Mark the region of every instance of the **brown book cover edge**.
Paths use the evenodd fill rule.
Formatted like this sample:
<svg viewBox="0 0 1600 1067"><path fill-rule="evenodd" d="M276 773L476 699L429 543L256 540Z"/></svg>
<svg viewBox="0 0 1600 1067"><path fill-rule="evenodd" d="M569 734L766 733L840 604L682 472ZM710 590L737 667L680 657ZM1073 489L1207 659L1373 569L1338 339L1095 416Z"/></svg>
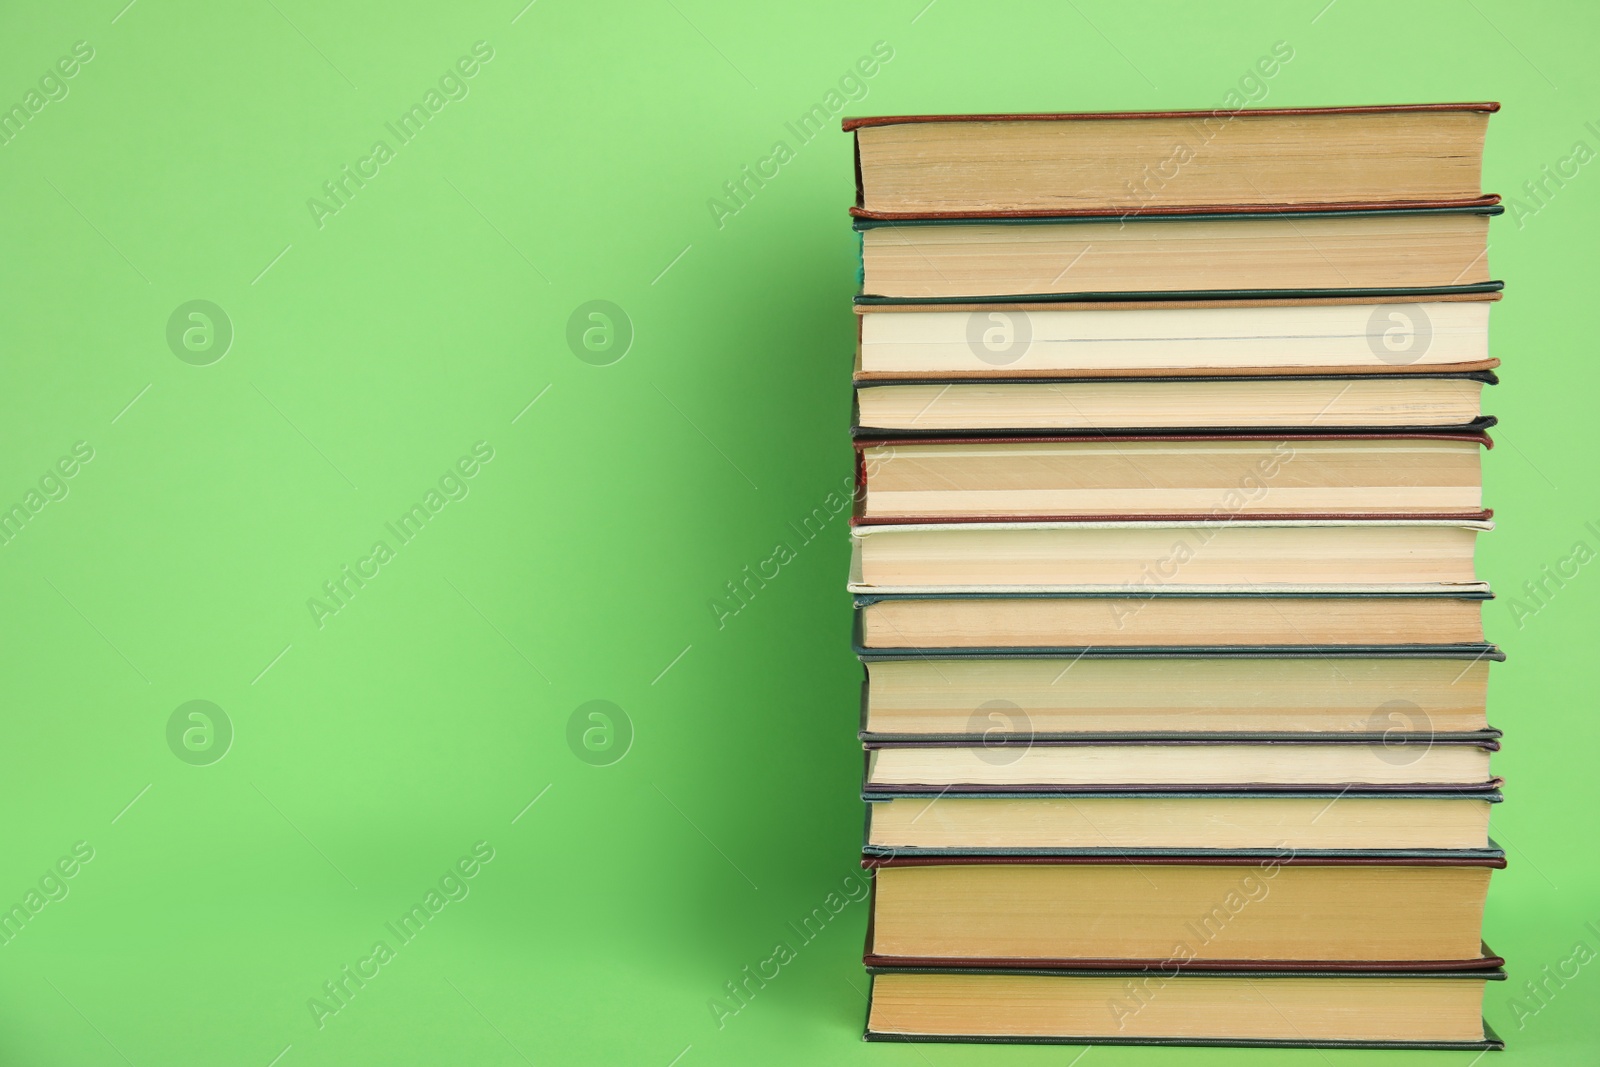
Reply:
<svg viewBox="0 0 1600 1067"><path fill-rule="evenodd" d="M1085 112L920 115L847 117L842 120L842 131L849 132L862 128L901 124L926 123L1036 121L1084 121L1107 120L1260 116L1298 116L1416 112L1451 112L1460 111L1496 113L1501 105L1497 102L1467 102L1267 108Z"/></svg>
<svg viewBox="0 0 1600 1067"><path fill-rule="evenodd" d="M1164 855L1129 856L1112 852L1070 856L996 855L942 856L937 855L881 856L862 854L860 862L863 869L941 866L1079 866L1083 865L1170 866L1264 866L1371 867L1486 867L1498 870L1508 866L1504 856L1456 856L1398 857L1376 853L1368 855L1330 856L1286 855L1265 860L1258 856L1220 854Z"/></svg>
<svg viewBox="0 0 1600 1067"><path fill-rule="evenodd" d="M1017 209L978 211L882 211L853 206L848 211L853 217L887 221L906 221L931 219L969 220L980 221L986 219L1115 218L1207 215L1274 214L1288 211L1313 212L1402 210L1495 206L1501 202L1499 194L1484 194L1477 197L1420 200L1352 201L1323 201L1288 204L1266 204L1246 203L1201 205L1181 203L1142 206L1130 209L1108 208L1079 208Z"/></svg>

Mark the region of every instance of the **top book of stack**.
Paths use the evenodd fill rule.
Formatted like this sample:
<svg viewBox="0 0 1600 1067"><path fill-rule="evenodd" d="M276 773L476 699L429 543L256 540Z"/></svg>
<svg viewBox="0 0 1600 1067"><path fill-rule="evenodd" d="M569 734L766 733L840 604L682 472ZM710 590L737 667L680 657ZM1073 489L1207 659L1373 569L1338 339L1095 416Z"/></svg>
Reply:
<svg viewBox="0 0 1600 1067"><path fill-rule="evenodd" d="M875 117L846 120L844 127L856 137L857 205L851 213L867 219L1025 218L1226 212L1331 211L1383 207L1479 207L1498 203L1499 197L1481 193L1481 162L1488 118L1500 105L1483 102L1246 110Z"/></svg>

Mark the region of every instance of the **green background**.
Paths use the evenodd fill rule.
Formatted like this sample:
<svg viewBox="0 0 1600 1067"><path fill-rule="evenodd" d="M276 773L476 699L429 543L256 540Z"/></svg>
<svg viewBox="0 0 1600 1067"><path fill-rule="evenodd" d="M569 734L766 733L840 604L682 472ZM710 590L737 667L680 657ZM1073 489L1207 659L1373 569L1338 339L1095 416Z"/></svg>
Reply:
<svg viewBox="0 0 1600 1067"><path fill-rule="evenodd" d="M1490 716L1507 734L1497 765L1509 784L1493 830L1511 857L1490 893L1486 934L1514 975L1485 1005L1519 1064L1592 1061L1599 1039L1600 962L1585 967L1520 1026L1509 997L1581 941L1600 951L1594 640L1600 566L1583 567L1535 612L1514 612L1508 595L1586 545L1598 549L1591 311L1600 165L1589 165L1537 205L1522 185L1600 137L1599 14L1582 3L937 3L740 5L693 0L357 5L103 0L0 14L0 107L20 102L80 39L95 54L0 152L1 506L21 501L79 440L95 454L0 552L5 712L0 907L21 901L78 841L95 854L0 952L0 1062L20 1064L677 1063L1394 1063L1393 1053L864 1046L863 904L851 904L720 1029L707 1004L855 873L861 814L843 517L809 543L793 527L848 479L851 143L836 128L806 143L788 129L881 41L894 51L846 114L1218 107L1278 40L1295 52L1255 101L1266 106L1495 99L1484 186L1525 202L1492 225L1492 272L1509 283L1492 325L1503 377L1488 408L1504 420L1485 477L1500 529L1482 540L1481 571L1502 591L1486 622L1511 659L1494 670ZM309 1003L481 840L495 858L320 1029ZM224 359L202 367L177 359L165 339L169 315L196 298L222 307L236 334ZM621 306L634 334L624 358L603 367L577 358L565 337L573 310L596 299ZM224 759L195 767L168 747L168 718L194 698L215 702L235 733ZM592 699L620 706L634 735L621 760L596 767L568 747L568 719ZM407 145L385 130L480 40L494 55ZM385 531L481 440L494 456L408 545ZM382 538L395 555L320 628L306 602ZM320 227L307 202L382 139L394 155ZM781 140L793 156L721 226L707 202ZM795 557L721 625L711 603L782 543ZM1416 1053L1407 1062L1469 1064L1474 1054Z"/></svg>

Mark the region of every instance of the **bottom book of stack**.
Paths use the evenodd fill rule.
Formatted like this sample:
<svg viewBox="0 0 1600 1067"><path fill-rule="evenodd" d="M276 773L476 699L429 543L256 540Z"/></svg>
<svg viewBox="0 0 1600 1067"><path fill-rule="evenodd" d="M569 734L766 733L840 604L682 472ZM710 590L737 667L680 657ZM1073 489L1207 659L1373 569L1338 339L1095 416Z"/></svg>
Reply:
<svg viewBox="0 0 1600 1067"><path fill-rule="evenodd" d="M1506 978L1498 960L1485 952L1484 966L1473 970L1428 970L1400 965L1385 969L1271 965L1225 970L1194 966L1178 971L1126 965L1066 970L1014 969L962 964L945 967L868 967L872 978L871 1008L865 1037L868 1041L1260 1046L1267 1047L1498 1050L1505 1046L1479 1014L1486 982Z"/></svg>

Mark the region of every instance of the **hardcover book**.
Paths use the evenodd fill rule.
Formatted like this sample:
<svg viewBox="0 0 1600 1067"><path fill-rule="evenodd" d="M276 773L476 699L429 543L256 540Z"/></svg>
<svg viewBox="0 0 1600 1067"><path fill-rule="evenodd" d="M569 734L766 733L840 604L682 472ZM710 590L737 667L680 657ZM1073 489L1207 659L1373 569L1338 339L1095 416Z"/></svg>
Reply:
<svg viewBox="0 0 1600 1067"><path fill-rule="evenodd" d="M1484 371L1498 365L1488 354L1488 312L1500 292L1437 295L1424 300L1402 297L1304 297L1296 299L1036 302L944 304L857 304L859 338L855 374L856 382L911 380L1002 380L1040 378L1261 376L1322 374L1389 375Z"/></svg>
<svg viewBox="0 0 1600 1067"><path fill-rule="evenodd" d="M1235 519L1215 521L940 523L854 525L850 590L859 593L950 591L1125 591L1136 596L1174 589L1197 591L1430 591L1448 588L1484 590L1473 569L1477 533L1492 529L1492 523L1451 520L1311 520L1289 521Z"/></svg>
<svg viewBox="0 0 1600 1067"><path fill-rule="evenodd" d="M1088 1045L1175 1045L1341 1049L1500 1050L1505 1045L1480 1016L1487 983L1507 977L1497 965L1469 971L1412 969L1290 970L1261 967L1249 970L1211 971L1177 958L1143 966L1068 971L999 969L969 966L911 967L869 965L871 988L865 1040L887 1042L962 1042ZM1484 955L1486 965L1499 959Z"/></svg>
<svg viewBox="0 0 1600 1067"><path fill-rule="evenodd" d="M1480 451L1493 444L1483 432L1421 434L1377 431L1366 433L1284 435L1200 433L1104 437L1048 436L973 438L899 438L856 441L861 521L878 523L925 519L968 521L1080 519L1383 518L1410 517L1484 519Z"/></svg>
<svg viewBox="0 0 1600 1067"><path fill-rule="evenodd" d="M1287 847L1302 855L1328 855L1340 852L1429 852L1487 849L1490 807L1502 799L1498 790L1422 791L1386 790L1152 790L1034 789L930 794L867 787L863 795L868 804L862 854L869 856L1065 855L1111 849L1121 854L1222 850L1268 855ZM1405 745L1386 738L1374 743L1396 760L1410 755ZM990 748L992 758L1003 759L1010 753Z"/></svg>
<svg viewBox="0 0 1600 1067"><path fill-rule="evenodd" d="M929 741L866 741L864 792L967 794L994 792L1072 791L1313 790L1390 791L1431 790L1481 794L1493 791L1499 783L1490 773L1490 755L1499 748L1498 731L1488 730L1462 734L1422 733L1372 738L1358 735L1304 735L1274 738L1244 734L1201 737L1074 738L1051 740L1002 734Z"/></svg>
<svg viewBox="0 0 1600 1067"><path fill-rule="evenodd" d="M1122 856L1106 850L1067 856L863 856L863 865L875 871L866 965L1073 969L1147 965L1171 958L1180 945L1189 959L1216 969L1259 969L1263 963L1301 968L1477 970L1496 965L1484 958L1479 935L1491 870L1505 867L1504 853L1495 848L1399 857L1380 852L1313 858L1283 847L1273 857L1218 851Z"/></svg>
<svg viewBox="0 0 1600 1067"><path fill-rule="evenodd" d="M887 650L948 648L1019 649L1114 647L1149 649L1184 647L1202 635L1207 645L1229 647L1337 647L1478 645L1484 641L1480 604L1491 596L1484 588L1463 587L1420 592L1306 593L1228 592L1202 593L1164 588L1153 592L1052 592L855 594L862 649Z"/></svg>
<svg viewBox="0 0 1600 1067"><path fill-rule="evenodd" d="M904 116L845 119L843 128L855 137L858 217L889 219L1056 214L1158 214L1179 210L1295 204L1327 208L1380 204L1468 204L1498 199L1481 195L1481 161L1488 119L1499 104L1473 103L1192 111Z"/></svg>
<svg viewBox="0 0 1600 1067"><path fill-rule="evenodd" d="M1487 428L1495 422L1481 413L1482 388L1498 381L1490 371L1449 374L1281 375L1185 377L908 379L857 384L854 432L857 437L962 434L1007 436L1066 433L1148 433L1190 428L1218 432L1297 432L1313 426L1327 433L1380 428L1399 431L1451 430L1462 433Z"/></svg>
<svg viewBox="0 0 1600 1067"><path fill-rule="evenodd" d="M1109 220L1083 218L881 221L857 218L855 225L861 239L861 303L956 303L990 301L1287 298L1400 296L1418 300L1441 295L1494 292L1503 286L1490 275L1487 259L1488 219L1504 210L1496 205L1454 208L1397 208L1339 212L1279 211L1271 213L1172 215Z"/></svg>
<svg viewBox="0 0 1600 1067"><path fill-rule="evenodd" d="M1490 664L1505 655L1491 645L1419 650L1389 646L1358 653L1329 648L1207 649L1154 653L1102 647L1062 653L988 654L959 649L861 650L868 681L862 685L862 739L948 739L974 735L1050 738L1254 734L1266 736L1467 733L1487 728L1486 701Z"/></svg>

